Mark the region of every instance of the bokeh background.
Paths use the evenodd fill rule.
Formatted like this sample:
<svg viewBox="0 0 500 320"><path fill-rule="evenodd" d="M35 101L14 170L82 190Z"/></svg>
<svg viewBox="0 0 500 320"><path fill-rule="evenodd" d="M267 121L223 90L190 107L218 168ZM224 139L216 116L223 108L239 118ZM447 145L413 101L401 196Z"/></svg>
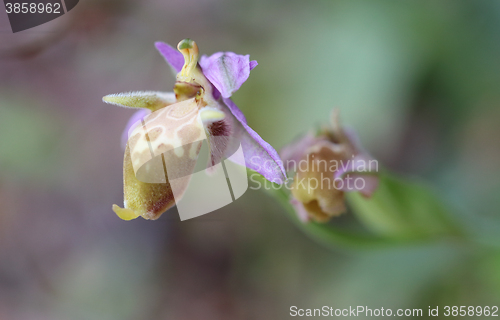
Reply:
<svg viewBox="0 0 500 320"><path fill-rule="evenodd" d="M424 308L437 305L500 305L500 292L500 2L495 0L364 1L122 0L84 0L67 15L36 28L12 35L6 13L0 13L0 319L176 319L288 319L290 305L304 308L366 306L373 308ZM249 124L277 149L315 125L327 122L332 107L340 108L343 122L357 129L366 148L388 169L429 182L453 210L456 219L469 227L476 240L476 244L438 242L373 250L331 249L315 242L296 228L273 198L260 191L249 190L242 198L221 210L181 223L174 207L157 221L120 221L111 210L112 203L122 203L122 157L120 134L133 111L103 104L101 99L105 94L139 90L170 90L175 82L169 69L152 44L159 39L174 45L186 36L196 40L203 54L225 51L248 54L260 64L233 98L247 116Z"/></svg>

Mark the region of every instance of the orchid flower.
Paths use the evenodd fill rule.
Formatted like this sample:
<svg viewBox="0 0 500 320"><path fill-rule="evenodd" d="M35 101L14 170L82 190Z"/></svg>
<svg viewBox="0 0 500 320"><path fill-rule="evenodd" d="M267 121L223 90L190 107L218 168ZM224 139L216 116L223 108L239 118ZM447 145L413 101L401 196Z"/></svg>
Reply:
<svg viewBox="0 0 500 320"><path fill-rule="evenodd" d="M122 219L129 220L141 216L146 219L156 219L175 204L172 182L172 177L181 177L181 190L189 185L189 174L193 172L197 158L200 152L202 140L207 140L210 154L207 167L213 166L231 154L235 144L240 144L244 154L244 160L241 164L260 173L267 179L281 185L287 177L277 152L254 131L248 125L244 115L229 97L248 79L251 70L257 66L257 62L249 60L249 55L240 55L230 52L218 52L209 57L203 56L199 59L198 45L188 38L178 43L177 51L166 43L157 42L156 47L176 74L176 82L172 93L156 92L133 92L108 95L103 98L104 102L120 106L140 109L129 122L121 141L125 144L124 169L124 208L113 205L114 212ZM147 171L147 179L138 178L142 171ZM147 133L141 136L139 129Z"/></svg>
<svg viewBox="0 0 500 320"><path fill-rule="evenodd" d="M282 149L281 156L286 165L286 170L295 176L290 189L292 197L290 201L294 207L299 218L304 222L311 220L319 222L326 222L332 217L340 215L346 210L344 196L344 192L359 192L366 197L370 197L378 185L378 178L376 174L378 170L378 163L361 146L354 132L341 127L338 117L338 112L334 111L330 127L323 128L315 133L309 133Z"/></svg>

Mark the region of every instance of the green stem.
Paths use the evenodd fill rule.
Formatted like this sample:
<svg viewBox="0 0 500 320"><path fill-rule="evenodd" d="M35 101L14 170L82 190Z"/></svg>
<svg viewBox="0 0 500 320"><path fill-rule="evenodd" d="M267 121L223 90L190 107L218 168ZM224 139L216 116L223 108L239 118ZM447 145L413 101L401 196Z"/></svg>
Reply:
<svg viewBox="0 0 500 320"><path fill-rule="evenodd" d="M370 234L342 230L329 223L325 223L309 222L305 223L299 220L294 208L289 202L290 196L285 188L274 189L268 190L268 194L280 202L285 211L294 224L311 238L332 249L338 249L344 247L356 249L370 249L381 248L391 246L401 245L402 243L394 240Z"/></svg>

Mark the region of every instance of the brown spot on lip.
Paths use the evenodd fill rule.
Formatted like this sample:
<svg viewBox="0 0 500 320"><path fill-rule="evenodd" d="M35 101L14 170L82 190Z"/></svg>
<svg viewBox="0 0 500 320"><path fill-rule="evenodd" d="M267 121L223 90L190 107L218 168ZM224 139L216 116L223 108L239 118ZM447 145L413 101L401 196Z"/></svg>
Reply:
<svg viewBox="0 0 500 320"><path fill-rule="evenodd" d="M173 149L173 145L168 144L168 145L167 145L163 143L159 144L156 150L156 154L164 153L165 152Z"/></svg>
<svg viewBox="0 0 500 320"><path fill-rule="evenodd" d="M211 123L208 127L209 132L214 136L229 136L230 134L230 128L228 124L223 120L222 120Z"/></svg>
<svg viewBox="0 0 500 320"><path fill-rule="evenodd" d="M185 145L194 142L199 137L201 133L201 129L196 126L192 125L190 126L186 126L179 131L178 135L181 139L182 144Z"/></svg>
<svg viewBox="0 0 500 320"><path fill-rule="evenodd" d="M141 135L142 134L138 133L134 135L135 136L130 137L129 142L130 145L134 146L136 142L140 139Z"/></svg>
<svg viewBox="0 0 500 320"><path fill-rule="evenodd" d="M150 142L154 141L162 134L163 130L161 127L156 127L148 131L149 140L152 141Z"/></svg>

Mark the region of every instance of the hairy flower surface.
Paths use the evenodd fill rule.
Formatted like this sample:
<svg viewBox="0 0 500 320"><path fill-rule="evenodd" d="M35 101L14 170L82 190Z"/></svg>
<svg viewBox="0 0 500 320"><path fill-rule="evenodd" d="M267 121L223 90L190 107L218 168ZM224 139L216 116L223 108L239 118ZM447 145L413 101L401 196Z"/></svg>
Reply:
<svg viewBox="0 0 500 320"><path fill-rule="evenodd" d="M281 156L286 166L286 170L295 176L291 187L292 198L291 202L301 220L305 222L311 219L320 222L328 221L331 217L338 216L346 210L344 196L345 192L357 191L368 197L374 192L378 184L376 173L379 164L361 147L354 132L342 128L339 123L337 112L333 112L331 127L321 129L315 133L309 133L282 149Z"/></svg>
<svg viewBox="0 0 500 320"><path fill-rule="evenodd" d="M208 141L209 151L207 170L234 154L236 148L241 145L245 157L239 163L262 174L265 178L276 183L283 183L287 177L277 152L254 131L249 127L243 114L229 97L248 79L251 70L257 65L257 61L250 61L249 55L244 56L229 52L218 52L209 57L203 56L199 59L198 47L194 41L186 39L177 44L178 51L165 43L157 42L156 47L176 74L176 82L172 93L156 92L134 92L108 95L103 98L104 102L121 106L141 109L130 119L121 141L125 145L124 168L124 209L114 204L113 209L117 215L123 219L128 220L141 216L146 219L156 219L175 204L175 199L179 199L188 185L204 140ZM271 167L263 163L275 163Z"/></svg>

